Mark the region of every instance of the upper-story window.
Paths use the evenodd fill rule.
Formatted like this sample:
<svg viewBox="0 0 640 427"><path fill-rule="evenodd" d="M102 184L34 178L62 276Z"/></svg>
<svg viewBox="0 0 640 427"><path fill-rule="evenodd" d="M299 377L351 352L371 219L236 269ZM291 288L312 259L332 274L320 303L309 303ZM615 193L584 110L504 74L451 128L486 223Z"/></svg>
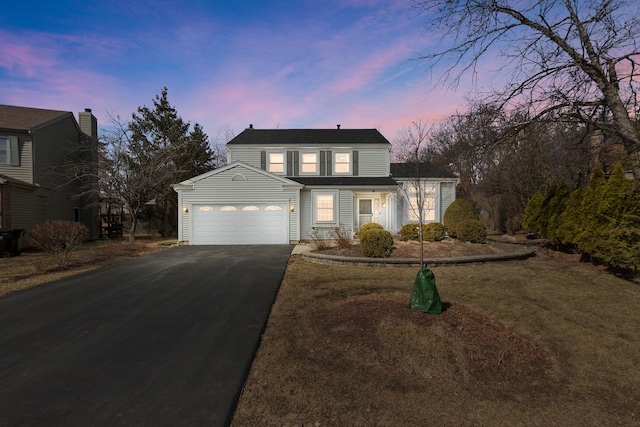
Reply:
<svg viewBox="0 0 640 427"><path fill-rule="evenodd" d="M9 164L11 159L10 152L10 145L9 138L7 137L0 136L0 164Z"/></svg>
<svg viewBox="0 0 640 427"><path fill-rule="evenodd" d="M318 153L306 153L302 152L301 155L301 174L318 174Z"/></svg>
<svg viewBox="0 0 640 427"><path fill-rule="evenodd" d="M285 158L284 153L280 152L274 152L272 153L268 153L268 161L267 170L272 173L285 173Z"/></svg>
<svg viewBox="0 0 640 427"><path fill-rule="evenodd" d="M0 164L9 164L13 166L20 166L20 160L18 138L13 136L0 136Z"/></svg>
<svg viewBox="0 0 640 427"><path fill-rule="evenodd" d="M351 174L351 153L347 152L335 152L334 155L334 174Z"/></svg>

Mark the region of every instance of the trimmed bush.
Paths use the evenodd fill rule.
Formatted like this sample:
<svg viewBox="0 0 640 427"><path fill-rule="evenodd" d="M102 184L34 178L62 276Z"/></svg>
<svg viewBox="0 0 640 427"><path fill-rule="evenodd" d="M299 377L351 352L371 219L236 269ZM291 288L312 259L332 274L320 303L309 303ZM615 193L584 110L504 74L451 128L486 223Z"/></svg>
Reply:
<svg viewBox="0 0 640 427"><path fill-rule="evenodd" d="M438 222L434 222L424 225L423 226L423 241L440 241L444 239L446 235L446 229L444 225Z"/></svg>
<svg viewBox="0 0 640 427"><path fill-rule="evenodd" d="M419 240L419 224L415 223L409 223L402 226L399 233L401 241L407 241L412 240L416 241Z"/></svg>
<svg viewBox="0 0 640 427"><path fill-rule="evenodd" d="M58 220L53 221L48 221L37 225L30 231L30 237L32 244L42 250L53 255L60 269L66 269L70 257L73 250L79 245L86 240L89 234L88 228L80 223L70 221Z"/></svg>
<svg viewBox="0 0 640 427"><path fill-rule="evenodd" d="M370 230L375 229L383 230L383 228L380 224L372 222L371 222L361 225L358 232L359 236L361 236Z"/></svg>
<svg viewBox="0 0 640 427"><path fill-rule="evenodd" d="M393 246L393 240L390 232L382 229L371 228L360 236L360 244L362 253L368 257L390 257Z"/></svg>
<svg viewBox="0 0 640 427"><path fill-rule="evenodd" d="M486 240L487 232L485 224L481 221L472 219L468 219L460 221L457 225L456 233L458 240L474 243L484 243Z"/></svg>
<svg viewBox="0 0 640 427"><path fill-rule="evenodd" d="M422 229L423 241L440 241L444 239L446 235L446 229L441 223L435 222L433 223L423 224ZM404 224L399 233L401 241L419 241L419 224L414 223Z"/></svg>
<svg viewBox="0 0 640 427"><path fill-rule="evenodd" d="M452 237L456 237L457 224L461 221L469 219L478 220L480 219L472 203L465 199L456 199L446 210L443 218L443 222L447 232Z"/></svg>

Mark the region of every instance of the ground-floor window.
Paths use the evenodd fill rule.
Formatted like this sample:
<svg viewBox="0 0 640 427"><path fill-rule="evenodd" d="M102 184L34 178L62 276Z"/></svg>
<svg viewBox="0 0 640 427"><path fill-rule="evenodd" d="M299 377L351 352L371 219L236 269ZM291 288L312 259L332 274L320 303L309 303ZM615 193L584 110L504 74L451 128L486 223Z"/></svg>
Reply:
<svg viewBox="0 0 640 427"><path fill-rule="evenodd" d="M423 221L435 221L436 217L436 191L435 186L422 187L423 192L422 197L422 209ZM419 192L415 185L408 188L407 194L408 204L408 217L409 221L420 221L420 211Z"/></svg>
<svg viewBox="0 0 640 427"><path fill-rule="evenodd" d="M315 224L335 224L337 216L337 191L316 191L312 192L313 212L314 217L313 219Z"/></svg>

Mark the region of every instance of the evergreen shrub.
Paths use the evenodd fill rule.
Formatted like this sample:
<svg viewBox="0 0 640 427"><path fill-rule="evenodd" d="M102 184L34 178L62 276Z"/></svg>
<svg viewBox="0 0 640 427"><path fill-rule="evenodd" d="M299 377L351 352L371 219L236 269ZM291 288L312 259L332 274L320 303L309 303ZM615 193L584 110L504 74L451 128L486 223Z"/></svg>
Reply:
<svg viewBox="0 0 640 427"><path fill-rule="evenodd" d="M405 241L413 240L415 241L419 240L419 224L415 223L409 223L402 226L400 230L400 240Z"/></svg>
<svg viewBox="0 0 640 427"><path fill-rule="evenodd" d="M448 234L452 237L456 237L457 224L461 221L470 219L479 220L478 214L472 204L467 199L456 199L446 210L443 217L443 223Z"/></svg>
<svg viewBox="0 0 640 427"><path fill-rule="evenodd" d="M531 198L528 202L525 208L522 221L522 225L525 230L529 232L536 233L540 233L540 219L542 212L542 204L545 200L545 196L540 192L536 192Z"/></svg>
<svg viewBox="0 0 640 427"><path fill-rule="evenodd" d="M456 235L459 240L474 243L483 243L486 241L487 231L485 224L481 221L473 219L466 219L458 222L456 230Z"/></svg>
<svg viewBox="0 0 640 427"><path fill-rule="evenodd" d="M372 228L368 230L360 236L360 244L362 253L368 257L374 257L381 258L390 256L393 248L393 240L390 232L383 229Z"/></svg>
<svg viewBox="0 0 640 427"><path fill-rule="evenodd" d="M446 229L444 225L438 222L434 222L424 225L423 226L423 241L440 241L444 239L446 235Z"/></svg>
<svg viewBox="0 0 640 427"><path fill-rule="evenodd" d="M371 222L361 225L358 231L359 237L361 238L363 234L365 234L370 230L376 229L380 230L384 230L383 229L382 225L372 222Z"/></svg>

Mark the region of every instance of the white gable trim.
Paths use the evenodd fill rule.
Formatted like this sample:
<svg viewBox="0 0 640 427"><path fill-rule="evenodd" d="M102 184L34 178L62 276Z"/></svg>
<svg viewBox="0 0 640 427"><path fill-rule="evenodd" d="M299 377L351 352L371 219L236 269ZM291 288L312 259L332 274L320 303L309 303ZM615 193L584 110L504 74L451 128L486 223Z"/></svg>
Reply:
<svg viewBox="0 0 640 427"><path fill-rule="evenodd" d="M246 163L240 161L236 161L225 166L205 173L173 185L174 191L185 190L190 190L194 188L194 184L199 181L236 168L245 169L274 179L280 182L285 186L290 189L302 188L304 185L280 176L270 173L267 171L254 167Z"/></svg>

